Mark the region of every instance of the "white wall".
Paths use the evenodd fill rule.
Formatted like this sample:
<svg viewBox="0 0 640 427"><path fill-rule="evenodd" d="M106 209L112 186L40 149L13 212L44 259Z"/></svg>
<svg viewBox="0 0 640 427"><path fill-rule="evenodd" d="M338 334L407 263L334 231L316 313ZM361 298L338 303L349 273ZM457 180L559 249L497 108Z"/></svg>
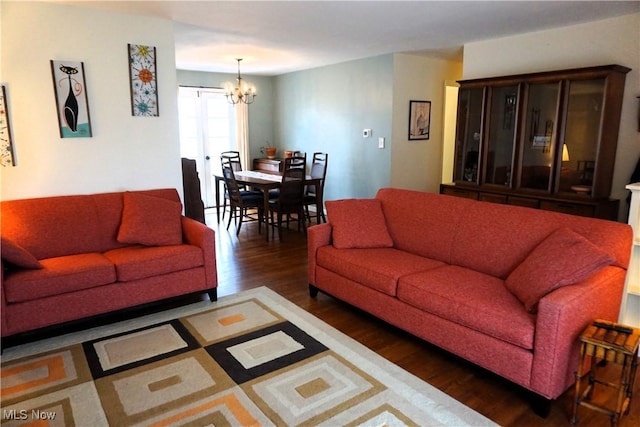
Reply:
<svg viewBox="0 0 640 427"><path fill-rule="evenodd" d="M1 168L1 198L6 200L31 197L165 187L177 188L182 194L182 184L178 134L175 58L172 22L166 20L129 15L107 13L90 9L37 2L3 2L1 6L1 53L0 82L7 86L17 166ZM60 139L50 65L50 59L80 61L84 63L93 137ZM149 45L157 47L157 71L160 117L133 117L131 113L127 43Z"/></svg>
<svg viewBox="0 0 640 427"><path fill-rule="evenodd" d="M466 44L464 50L464 68L463 73L465 79L601 65L612 64L619 64L633 69L627 74L623 104L614 176L611 197L617 199L626 199L628 193L624 187L628 182L640 155L640 132L638 132L638 96L640 96L640 13L583 24L499 39ZM619 220L626 221L626 202L622 200Z"/></svg>
<svg viewBox="0 0 640 427"><path fill-rule="evenodd" d="M443 125L445 81L461 79L462 63L405 54L394 54L393 121L393 137L391 167L391 186L438 193L441 179L444 134ZM428 140L408 140L409 106L410 100L431 101L430 134Z"/></svg>

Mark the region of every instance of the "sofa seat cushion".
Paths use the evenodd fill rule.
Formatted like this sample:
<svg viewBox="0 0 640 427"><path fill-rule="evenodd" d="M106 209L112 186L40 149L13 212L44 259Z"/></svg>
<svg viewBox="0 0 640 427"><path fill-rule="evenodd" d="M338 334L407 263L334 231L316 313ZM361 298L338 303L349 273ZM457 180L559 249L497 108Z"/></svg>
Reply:
<svg viewBox="0 0 640 427"><path fill-rule="evenodd" d="M201 249L195 246L182 244L183 245L177 245L150 247L137 245L116 249L109 251L104 254L115 266L118 281L126 282L169 273L176 271L185 270L205 265Z"/></svg>
<svg viewBox="0 0 640 427"><path fill-rule="evenodd" d="M533 349L535 326L535 316L526 311L520 301L506 289L502 280L476 271L457 266L445 266L440 268L416 273L400 278L398 285L398 299L425 311L488 335L518 346L525 349Z"/></svg>
<svg viewBox="0 0 640 427"><path fill-rule="evenodd" d="M40 260L41 269L15 271L5 277L4 286L5 295L9 303L16 303L96 287L116 282L116 275L114 265L100 253L87 253L50 258Z"/></svg>
<svg viewBox="0 0 640 427"><path fill-rule="evenodd" d="M332 271L340 275L389 295L395 297L399 277L425 270L429 270L446 265L442 262L422 257L392 248L346 249L337 249L331 246L325 246L318 249L317 258L317 265Z"/></svg>

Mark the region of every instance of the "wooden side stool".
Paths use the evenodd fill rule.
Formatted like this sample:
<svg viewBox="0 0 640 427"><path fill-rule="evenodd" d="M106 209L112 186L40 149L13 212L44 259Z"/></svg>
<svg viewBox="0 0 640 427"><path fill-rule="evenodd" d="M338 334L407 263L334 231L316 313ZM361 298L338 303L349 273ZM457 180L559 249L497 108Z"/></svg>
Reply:
<svg viewBox="0 0 640 427"><path fill-rule="evenodd" d="M616 426L621 415L628 415L638 362L638 350L640 339L640 329L603 320L596 320L586 328L580 337L581 344L580 361L576 375L575 392L575 398L573 408L572 423L576 425L578 421L577 414L578 407L582 405L609 415L612 426ZM618 391L615 408L592 401L595 384L600 384ZM613 383L598 378L598 364L608 362L616 363L622 366L619 382ZM587 370L589 372L588 382L585 389L581 392L581 381Z"/></svg>

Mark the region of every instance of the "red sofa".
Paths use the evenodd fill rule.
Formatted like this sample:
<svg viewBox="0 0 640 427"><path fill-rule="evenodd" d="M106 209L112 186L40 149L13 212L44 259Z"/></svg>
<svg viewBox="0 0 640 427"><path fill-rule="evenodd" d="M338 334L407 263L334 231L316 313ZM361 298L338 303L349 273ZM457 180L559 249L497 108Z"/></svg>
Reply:
<svg viewBox="0 0 640 427"><path fill-rule="evenodd" d="M578 336L594 318L617 321L631 244L631 228L626 224L519 207L481 202L437 194L387 188L379 190L375 199L328 201L326 205L329 222L308 228L308 278L312 298L320 290L360 308L396 326L520 385L533 392L534 401L544 404L535 408L541 416L550 409L550 403L573 383L578 361Z"/></svg>
<svg viewBox="0 0 640 427"><path fill-rule="evenodd" d="M215 300L217 283L214 230L201 223L183 216L179 195L175 189L154 190L38 198L1 202L1 243L0 252L2 259L0 298L1 333L3 337L125 308L197 292L208 293L211 300Z"/></svg>

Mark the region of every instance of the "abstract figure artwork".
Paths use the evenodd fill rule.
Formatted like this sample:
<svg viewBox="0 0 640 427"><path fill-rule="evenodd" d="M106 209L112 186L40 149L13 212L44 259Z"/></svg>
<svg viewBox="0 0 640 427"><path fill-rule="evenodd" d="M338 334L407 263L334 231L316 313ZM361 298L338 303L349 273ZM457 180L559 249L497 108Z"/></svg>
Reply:
<svg viewBox="0 0 640 427"><path fill-rule="evenodd" d="M156 64L156 49L152 46L138 45L128 44L130 81L132 110L132 116L159 116L157 87Z"/></svg>
<svg viewBox="0 0 640 427"><path fill-rule="evenodd" d="M81 62L51 60L51 67L55 93L60 134L60 138L92 137L85 78L84 77L84 64Z"/></svg>
<svg viewBox="0 0 640 427"><path fill-rule="evenodd" d="M13 147L8 109L5 86L3 85L0 92L0 164L3 166L15 166L15 162L13 150Z"/></svg>
<svg viewBox="0 0 640 427"><path fill-rule="evenodd" d="M409 121L409 125L408 140L418 140L429 139L430 131L430 119L431 101L420 101L410 100Z"/></svg>

